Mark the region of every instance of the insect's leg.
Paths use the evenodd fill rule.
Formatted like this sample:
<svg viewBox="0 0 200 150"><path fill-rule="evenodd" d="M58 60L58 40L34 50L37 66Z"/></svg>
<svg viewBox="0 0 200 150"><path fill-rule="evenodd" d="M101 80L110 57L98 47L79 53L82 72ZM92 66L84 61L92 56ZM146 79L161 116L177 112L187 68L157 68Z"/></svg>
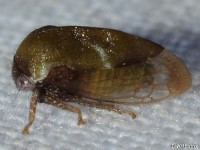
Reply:
<svg viewBox="0 0 200 150"><path fill-rule="evenodd" d="M29 113L28 121L29 121L24 128L23 127L22 133L25 135L29 134L29 127L31 126L35 119L36 105L37 105L38 97L39 93L38 95L38 90L34 90L33 93L30 104Z"/></svg>
<svg viewBox="0 0 200 150"><path fill-rule="evenodd" d="M132 111L121 109L118 107L112 104L108 103L99 102L93 101L84 100L80 98L73 98L73 102L74 101L80 104L81 105L87 106L90 107L94 107L102 109L105 109L109 111L113 111L118 113L120 114L125 113L130 115L133 119L136 118L136 114Z"/></svg>
<svg viewBox="0 0 200 150"><path fill-rule="evenodd" d="M55 98L55 100L49 97L45 99L46 104L47 103L58 107L72 112L77 113L78 117L78 121L77 123L78 125L83 124L85 124L86 123L84 119L82 118L82 114L80 108L79 108L75 106L70 105L65 102L65 103L59 100L56 100Z"/></svg>

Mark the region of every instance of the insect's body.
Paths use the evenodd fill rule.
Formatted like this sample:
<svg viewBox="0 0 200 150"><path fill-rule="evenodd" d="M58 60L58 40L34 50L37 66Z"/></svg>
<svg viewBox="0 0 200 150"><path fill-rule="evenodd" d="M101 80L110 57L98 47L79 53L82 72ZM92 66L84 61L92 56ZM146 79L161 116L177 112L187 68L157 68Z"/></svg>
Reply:
<svg viewBox="0 0 200 150"><path fill-rule="evenodd" d="M96 107L97 106L104 108L108 107L112 110L123 111L111 105L106 104L111 103L135 104L140 103L158 101L167 97L176 95L186 90L190 85L190 76L186 67L176 56L159 45L145 39L119 31L110 29L85 27L59 27L47 26L34 31L28 36L25 39L19 47L14 58L13 72L13 76L18 88L25 89L34 90L37 98L31 98L34 100L45 102L52 104L53 97L57 107L59 102L65 104L62 102L72 101ZM83 102L84 97L93 101ZM72 111L72 108L65 108ZM28 132L28 127L24 133ZM130 114L130 112L125 112Z"/></svg>

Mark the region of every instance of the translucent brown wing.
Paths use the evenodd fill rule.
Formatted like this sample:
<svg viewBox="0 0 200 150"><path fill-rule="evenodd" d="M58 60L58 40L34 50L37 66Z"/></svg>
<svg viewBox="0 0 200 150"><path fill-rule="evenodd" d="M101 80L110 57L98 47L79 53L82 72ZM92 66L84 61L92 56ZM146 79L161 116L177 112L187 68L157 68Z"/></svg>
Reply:
<svg viewBox="0 0 200 150"><path fill-rule="evenodd" d="M186 90L190 85L191 80L190 75L185 65L172 53L167 50L163 50L159 55L144 62L137 63L129 65L124 64L124 66L118 67L111 69L105 69L92 71L88 71L80 74L77 79L71 82L70 90L74 92L79 96L95 100L116 103L133 104L149 102L157 101L162 100L169 97L174 96Z"/></svg>

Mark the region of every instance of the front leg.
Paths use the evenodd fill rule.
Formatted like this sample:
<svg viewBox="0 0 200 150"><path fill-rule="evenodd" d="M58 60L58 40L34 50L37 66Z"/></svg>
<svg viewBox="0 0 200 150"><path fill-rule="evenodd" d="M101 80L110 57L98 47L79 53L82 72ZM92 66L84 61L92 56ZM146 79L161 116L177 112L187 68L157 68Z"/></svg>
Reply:
<svg viewBox="0 0 200 150"><path fill-rule="evenodd" d="M29 121L24 128L23 127L22 133L25 135L29 134L29 128L33 123L35 119L36 108L38 100L39 94L38 90L34 90L33 93L30 104L29 113L28 121L29 119Z"/></svg>
<svg viewBox="0 0 200 150"><path fill-rule="evenodd" d="M30 127L33 123L35 119L36 110L37 102L41 102L40 103L44 102L45 97L46 93L45 89L40 85L42 84L38 82L37 84L36 82L36 86L34 90L33 89L33 93L32 95L30 104L29 111L28 121L29 121L24 128L23 127L22 133L25 135L29 134L29 129Z"/></svg>

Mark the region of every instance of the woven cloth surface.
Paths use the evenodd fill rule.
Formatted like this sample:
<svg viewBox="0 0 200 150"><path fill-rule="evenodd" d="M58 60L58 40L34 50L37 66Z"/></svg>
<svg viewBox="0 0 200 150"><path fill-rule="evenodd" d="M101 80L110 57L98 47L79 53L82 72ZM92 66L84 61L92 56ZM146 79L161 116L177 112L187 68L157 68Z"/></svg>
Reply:
<svg viewBox="0 0 200 150"><path fill-rule="evenodd" d="M29 149L48 150L69 150L73 149L100 150L130 150L134 149L139 150L167 150L183 146L183 149L200 149L200 43L200 0L169 0L165 1L155 0L99 0L78 0L74 1L68 0L62 0L58 1L52 0L5 0L0 0L0 150L25 150ZM112 28L120 30L147 38L156 42L171 50L186 63L190 70L193 79L191 88L186 92L181 95L170 100L164 101L150 105L130 106L122 106L122 108L132 110L136 112L137 118L133 120L130 116L124 114L120 115L116 113L94 108L90 108L81 106L83 116L87 121L87 125L77 126L77 116L71 112L65 111L49 105L43 104L38 104L36 118L28 136L24 136L20 133L27 120L31 92L22 92L18 93L11 76L12 63L13 57L18 46L28 33L37 28L49 24L58 26L67 25L95 26Z"/></svg>

